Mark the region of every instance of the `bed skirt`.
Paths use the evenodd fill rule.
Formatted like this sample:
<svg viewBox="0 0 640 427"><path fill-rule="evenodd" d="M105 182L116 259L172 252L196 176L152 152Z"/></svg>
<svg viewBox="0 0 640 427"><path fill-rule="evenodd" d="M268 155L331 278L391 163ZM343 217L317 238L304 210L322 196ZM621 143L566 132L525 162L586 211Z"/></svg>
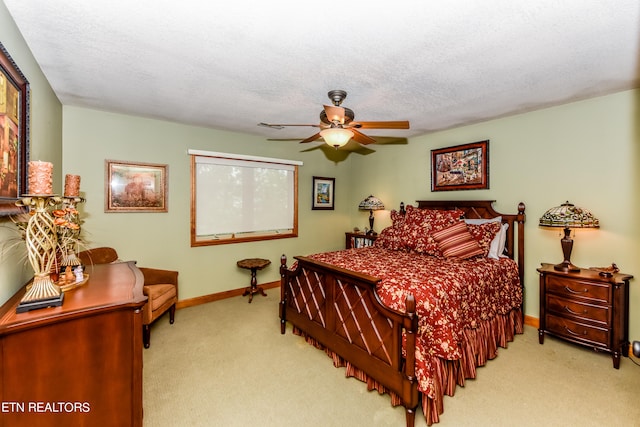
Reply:
<svg viewBox="0 0 640 427"><path fill-rule="evenodd" d="M420 393L422 400L422 409L428 426L439 421L439 416L444 412L443 401L445 395L453 397L457 385L464 386L466 379L472 379L476 377L476 368L485 365L487 361L496 358L499 347L506 348L508 343L514 340L515 334L523 334L523 318L521 308L517 307L505 315L497 315L493 319L482 321L477 328L463 330L463 339L461 343L462 357L457 360L448 360L434 357L434 379L435 389L434 396L428 396L424 393ZM332 351L328 349L311 337L294 327L293 332L304 337L307 342L324 351L332 358L334 366L338 368L345 367L345 376L355 378L366 383L369 391L374 390L381 394L388 393L391 399L391 405L396 406L403 404L398 396Z"/></svg>

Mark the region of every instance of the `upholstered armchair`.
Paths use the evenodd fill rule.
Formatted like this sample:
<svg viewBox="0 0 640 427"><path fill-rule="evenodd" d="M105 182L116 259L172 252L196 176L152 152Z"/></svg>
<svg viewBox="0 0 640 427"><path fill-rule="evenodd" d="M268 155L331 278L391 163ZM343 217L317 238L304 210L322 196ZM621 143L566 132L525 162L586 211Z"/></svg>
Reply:
<svg viewBox="0 0 640 427"><path fill-rule="evenodd" d="M148 297L148 301L143 307L143 341L145 349L150 347L150 325L168 310L169 316L170 324L174 324L176 304L178 299L178 272L176 271L139 267L144 277L143 293ZM113 248L105 247L101 247L80 252L78 256L84 265L99 264L109 263L119 261L117 253Z"/></svg>
<svg viewBox="0 0 640 427"><path fill-rule="evenodd" d="M139 267L144 277L144 285L143 289L144 293L148 298L148 302L143 307L143 341L145 348L149 348L150 344L150 327L152 323L168 310L170 324L174 324L176 305L178 298L178 272L176 271L147 268Z"/></svg>

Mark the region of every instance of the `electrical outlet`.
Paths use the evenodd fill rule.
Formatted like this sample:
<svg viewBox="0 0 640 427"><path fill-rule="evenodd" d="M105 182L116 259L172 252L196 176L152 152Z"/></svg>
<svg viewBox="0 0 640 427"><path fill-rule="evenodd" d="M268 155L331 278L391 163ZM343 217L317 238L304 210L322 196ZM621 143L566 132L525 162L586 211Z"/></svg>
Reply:
<svg viewBox="0 0 640 427"><path fill-rule="evenodd" d="M634 356L640 358L640 341L634 341L632 345L632 351Z"/></svg>

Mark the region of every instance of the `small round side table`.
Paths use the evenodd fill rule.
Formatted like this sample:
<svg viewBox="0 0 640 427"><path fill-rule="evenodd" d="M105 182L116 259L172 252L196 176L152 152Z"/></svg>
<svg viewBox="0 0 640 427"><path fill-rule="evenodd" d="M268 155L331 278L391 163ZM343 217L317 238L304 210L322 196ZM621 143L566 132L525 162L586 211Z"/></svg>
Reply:
<svg viewBox="0 0 640 427"><path fill-rule="evenodd" d="M259 293L263 296L266 296L266 294L261 286L257 286L257 280L256 275L257 271L262 269L269 265L272 262L270 260L258 258L250 258L237 261L237 267L245 269L251 269L251 286L244 291L243 296L250 295L248 303L251 303L254 294Z"/></svg>

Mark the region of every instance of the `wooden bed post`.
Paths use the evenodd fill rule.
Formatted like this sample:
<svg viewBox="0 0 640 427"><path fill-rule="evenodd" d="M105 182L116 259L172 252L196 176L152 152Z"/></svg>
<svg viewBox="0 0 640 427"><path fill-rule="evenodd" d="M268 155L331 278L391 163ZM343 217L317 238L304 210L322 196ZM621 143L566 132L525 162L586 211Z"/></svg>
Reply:
<svg viewBox="0 0 640 427"><path fill-rule="evenodd" d="M518 228L517 239L517 254L518 252L517 260L519 272L520 283L522 291L522 297L521 312L523 324L524 326L525 312L525 283L524 279L525 269L525 256L524 233L524 223L526 218L525 213L525 204L521 201L518 206L517 224Z"/></svg>
<svg viewBox="0 0 640 427"><path fill-rule="evenodd" d="M403 382L403 404L405 407L406 423L407 427L414 427L415 421L416 409L419 403L419 399L417 387L417 379L415 375L415 352L407 352L406 361L404 368L406 381ZM404 325L406 334L406 348L415 349L416 343L416 337L415 333L418 329L418 318L415 313L416 309L416 304L414 294L409 294L405 301L406 313L410 319L410 325Z"/></svg>
<svg viewBox="0 0 640 427"><path fill-rule="evenodd" d="M286 254L282 254L280 261L281 289L281 297L280 301L279 310L280 323L281 334L285 334L286 328L286 285L287 287L286 277L287 265L286 267L287 259Z"/></svg>
<svg viewBox="0 0 640 427"><path fill-rule="evenodd" d="M517 241L518 262L519 270L519 274L521 282L524 286L524 239L525 205L523 202L520 202L518 206L518 213L517 222L518 226Z"/></svg>

